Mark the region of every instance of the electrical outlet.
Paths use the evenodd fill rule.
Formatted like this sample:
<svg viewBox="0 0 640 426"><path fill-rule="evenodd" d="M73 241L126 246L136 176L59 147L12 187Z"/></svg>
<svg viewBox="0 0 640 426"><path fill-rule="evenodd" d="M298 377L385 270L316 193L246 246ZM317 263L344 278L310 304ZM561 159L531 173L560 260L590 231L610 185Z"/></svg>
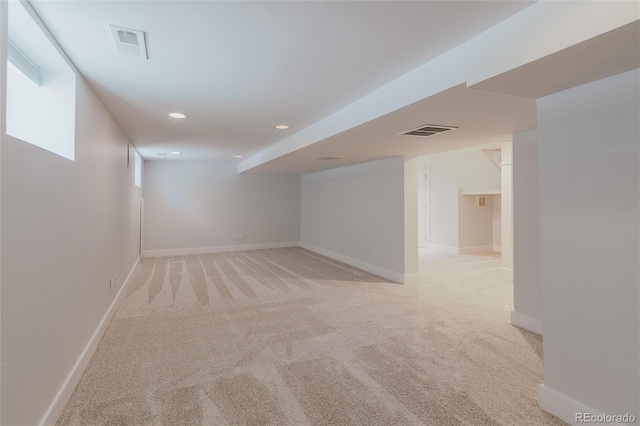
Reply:
<svg viewBox="0 0 640 426"><path fill-rule="evenodd" d="M238 239L240 240L244 240L244 236L243 234L239 234Z"/></svg>
<svg viewBox="0 0 640 426"><path fill-rule="evenodd" d="M117 273L116 275L115 275L111 278L109 283L110 287L110 292L112 292L114 287L117 285L118 277Z"/></svg>
<svg viewBox="0 0 640 426"><path fill-rule="evenodd" d="M239 235L237 234L233 234L233 240L237 240L239 239Z"/></svg>

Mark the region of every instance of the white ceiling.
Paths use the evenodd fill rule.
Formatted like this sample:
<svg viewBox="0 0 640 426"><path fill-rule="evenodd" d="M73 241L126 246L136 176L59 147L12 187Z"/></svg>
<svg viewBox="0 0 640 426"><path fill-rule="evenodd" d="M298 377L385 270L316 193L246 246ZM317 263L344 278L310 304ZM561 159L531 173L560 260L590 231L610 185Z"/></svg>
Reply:
<svg viewBox="0 0 640 426"><path fill-rule="evenodd" d="M467 88L464 83L371 121L287 154L253 168L251 172L268 173L304 174L394 156L411 158L481 145L511 140L514 133L536 128L536 100L522 97ZM429 124L459 127L457 130L426 138L398 134L425 124ZM313 160L320 155L338 155L344 158L328 161Z"/></svg>
<svg viewBox="0 0 640 426"><path fill-rule="evenodd" d="M394 79L471 38L530 5L524 1L327 2L98 1L33 1L34 8L67 54L89 82L145 158L154 159L157 152L182 151L181 160L232 162L234 153L250 156L286 138ZM109 24L146 31L149 61L117 56L108 28ZM457 101L476 100L483 96L499 111L509 112L512 107L528 110L532 107L509 96L495 100L498 95L457 88L444 96L454 96ZM270 163L264 167L265 171L297 172L294 157L291 163L283 163L275 170ZM497 133L531 125L526 117L498 128ZM413 120L389 121L391 134L409 122L424 124L415 115ZM344 139L344 134L326 143L361 144L362 139ZM166 117L172 111L185 112L190 118L180 121ZM436 110L435 104L429 102L410 110L418 114L421 108ZM451 124L447 115L431 116L442 124ZM291 125L291 130L279 131L272 127L281 123ZM477 110L470 109L469 114L491 110L474 104ZM450 133L452 138L463 137L464 131ZM406 147L416 146L418 142L407 142Z"/></svg>

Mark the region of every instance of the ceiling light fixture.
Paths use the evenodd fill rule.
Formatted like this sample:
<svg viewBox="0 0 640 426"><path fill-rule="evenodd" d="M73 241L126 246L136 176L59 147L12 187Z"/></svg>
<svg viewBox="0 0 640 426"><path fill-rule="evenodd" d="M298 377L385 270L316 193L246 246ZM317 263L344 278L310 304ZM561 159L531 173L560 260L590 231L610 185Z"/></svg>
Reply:
<svg viewBox="0 0 640 426"><path fill-rule="evenodd" d="M182 153L177 151L172 151L171 154L174 155L179 155Z"/></svg>
<svg viewBox="0 0 640 426"><path fill-rule="evenodd" d="M280 125L275 125L274 128L280 130L285 130L290 128L290 126L282 124L278 124Z"/></svg>
<svg viewBox="0 0 640 426"><path fill-rule="evenodd" d="M183 119L188 117L185 114L174 112L168 114L170 117L178 119Z"/></svg>
<svg viewBox="0 0 640 426"><path fill-rule="evenodd" d="M234 155L235 158L243 158L243 155Z"/></svg>

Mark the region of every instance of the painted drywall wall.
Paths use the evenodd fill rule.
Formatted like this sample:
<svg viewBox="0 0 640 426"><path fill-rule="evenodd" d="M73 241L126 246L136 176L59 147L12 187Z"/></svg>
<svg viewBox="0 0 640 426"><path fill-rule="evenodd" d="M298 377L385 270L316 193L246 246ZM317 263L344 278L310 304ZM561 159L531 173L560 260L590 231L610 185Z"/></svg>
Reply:
<svg viewBox="0 0 640 426"><path fill-rule="evenodd" d="M404 206L405 180L404 161L400 156L377 161L310 174L302 176L302 198L301 239L302 245L396 281L404 280L405 261ZM417 231L415 236L417 248Z"/></svg>
<svg viewBox="0 0 640 426"><path fill-rule="evenodd" d="M429 169L429 165L420 165L420 159L418 159L418 228L419 248L428 248L429 236L429 189L428 180L430 172Z"/></svg>
<svg viewBox="0 0 640 426"><path fill-rule="evenodd" d="M538 127L539 145L541 269L544 334L544 386L540 393L542 407L553 410L558 400L570 406L575 402L607 414L630 413L639 416L639 334L640 259L639 204L639 160L640 72L635 70L538 99Z"/></svg>
<svg viewBox="0 0 640 426"><path fill-rule="evenodd" d="M198 162L170 161L146 161L143 179L145 211L144 216L144 255L147 256L232 249L242 246L267 247L276 243L298 243L300 233L300 176L238 174L236 165ZM243 235L243 240L233 240L234 234Z"/></svg>
<svg viewBox="0 0 640 426"><path fill-rule="evenodd" d="M432 165L429 183L430 189L430 219L429 223L430 241L429 248L436 251L443 251L457 254L459 246L459 191L456 185L436 165Z"/></svg>
<svg viewBox="0 0 640 426"><path fill-rule="evenodd" d="M502 269L512 273L514 267L513 264L513 145L512 141L509 141L501 143L501 244Z"/></svg>
<svg viewBox="0 0 640 426"><path fill-rule="evenodd" d="M459 195L459 253L466 254L484 252L488 252L493 250L493 221L492 196L484 196L485 202L485 206L481 207L477 205L477 196L473 195Z"/></svg>
<svg viewBox="0 0 640 426"><path fill-rule="evenodd" d="M493 246L493 251L497 252L501 252L501 195L497 194L492 195L492 218L493 240L492 242Z"/></svg>
<svg viewBox="0 0 640 426"><path fill-rule="evenodd" d="M539 185L538 142L537 129L525 132L514 134L513 141L513 168L514 268L514 312L521 316L525 316L529 323L537 321L537 329L530 331L542 332L542 300L540 273L540 238L539 215ZM515 320L514 324L522 325Z"/></svg>
<svg viewBox="0 0 640 426"><path fill-rule="evenodd" d="M51 405L106 314L137 259L139 234L139 199L142 192L133 185L133 170L127 168L127 138L86 83L78 75L75 162L25 142L3 135L1 148L2 230L1 240L2 252L2 424L38 424L52 407L48 422L56 420L60 404ZM61 397L63 407L81 374L86 358ZM111 292L109 281L116 274L120 278ZM6 64L6 55L0 61Z"/></svg>
<svg viewBox="0 0 640 426"><path fill-rule="evenodd" d="M404 269L404 278L403 283L408 283L410 282L419 283L419 209L418 205L419 199L419 190L418 169L419 161L417 157L404 163Z"/></svg>

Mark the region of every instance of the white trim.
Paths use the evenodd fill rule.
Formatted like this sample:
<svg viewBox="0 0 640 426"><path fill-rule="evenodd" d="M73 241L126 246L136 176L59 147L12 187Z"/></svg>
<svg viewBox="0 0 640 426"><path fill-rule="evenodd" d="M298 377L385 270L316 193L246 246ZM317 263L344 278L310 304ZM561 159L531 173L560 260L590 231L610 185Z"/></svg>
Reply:
<svg viewBox="0 0 640 426"><path fill-rule="evenodd" d="M73 62L69 58L53 36L46 25L44 23L28 0L19 0L20 5L23 7L35 22L47 38L52 45L57 51L61 57L63 59L76 75L80 76L80 73Z"/></svg>
<svg viewBox="0 0 640 426"><path fill-rule="evenodd" d="M496 252L501 253L502 249L501 251L501 245L493 245L493 251Z"/></svg>
<svg viewBox="0 0 640 426"><path fill-rule="evenodd" d="M13 43L11 39L7 40L8 61L10 62L26 76L39 86L41 85L41 69Z"/></svg>
<svg viewBox="0 0 640 426"><path fill-rule="evenodd" d="M541 320L531 317L511 310L510 321L512 325L522 328L534 333L541 335L543 334L543 324Z"/></svg>
<svg viewBox="0 0 640 426"><path fill-rule="evenodd" d="M403 284L420 284L422 274L420 273L414 273L412 274L405 274L403 280Z"/></svg>
<svg viewBox="0 0 640 426"><path fill-rule="evenodd" d="M268 243L248 244L228 246L201 247L197 248L186 248L157 250L147 250L143 251L143 257L147 258L154 257L161 257L178 256L198 254L205 254L225 252L256 250L279 248L296 247L301 244L298 242L280 242L278 243Z"/></svg>
<svg viewBox="0 0 640 426"><path fill-rule="evenodd" d="M442 245L433 243L429 243L427 248L428 252L440 253L445 254L459 254L459 249L456 247Z"/></svg>
<svg viewBox="0 0 640 426"><path fill-rule="evenodd" d="M554 389L547 387L543 384L539 385L539 406L545 411L563 420L571 425L580 425L576 421L575 417L576 413L588 413L596 416L604 414L603 413L587 406Z"/></svg>
<svg viewBox="0 0 640 426"><path fill-rule="evenodd" d="M389 269L375 265L359 260L328 250L304 242L300 242L300 247L339 261L363 270L398 283L404 283L405 279L405 275L399 272L393 271Z"/></svg>
<svg viewBox="0 0 640 426"><path fill-rule="evenodd" d="M140 260L139 256L127 277L107 311L82 352L76 361L67 377L42 418L39 425L54 425L71 396L96 350L99 343L117 308L121 298L128 283Z"/></svg>
<svg viewBox="0 0 640 426"><path fill-rule="evenodd" d="M459 254L472 254L484 252L489 252L493 251L493 245L485 245L481 246L477 246L461 247L458 250Z"/></svg>

